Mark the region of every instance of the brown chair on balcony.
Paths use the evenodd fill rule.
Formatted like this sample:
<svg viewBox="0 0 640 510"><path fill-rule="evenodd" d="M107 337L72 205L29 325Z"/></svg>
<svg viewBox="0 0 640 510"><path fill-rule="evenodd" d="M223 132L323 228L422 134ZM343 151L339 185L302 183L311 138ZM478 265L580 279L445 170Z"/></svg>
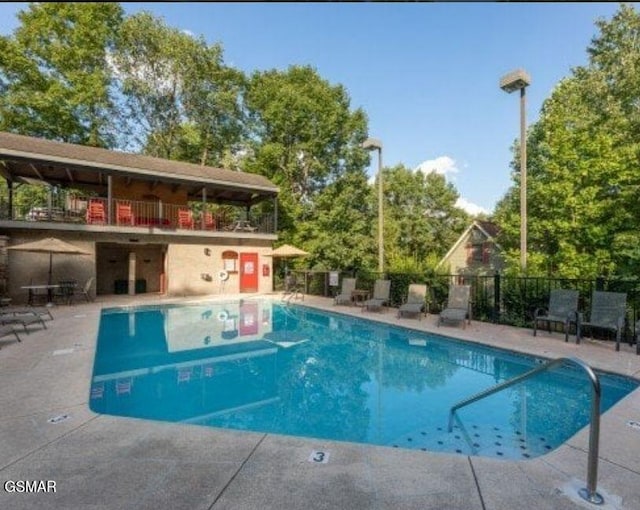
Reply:
<svg viewBox="0 0 640 510"><path fill-rule="evenodd" d="M105 211L104 204L102 200L98 200L90 199L88 205L86 213L86 224L106 224L106 216Z"/></svg>
<svg viewBox="0 0 640 510"><path fill-rule="evenodd" d="M194 229L194 221L192 211L189 209L178 209L178 228L189 229Z"/></svg>
<svg viewBox="0 0 640 510"><path fill-rule="evenodd" d="M132 206L130 202L126 201L116 201L116 220L118 225L134 225L134 218L132 210Z"/></svg>

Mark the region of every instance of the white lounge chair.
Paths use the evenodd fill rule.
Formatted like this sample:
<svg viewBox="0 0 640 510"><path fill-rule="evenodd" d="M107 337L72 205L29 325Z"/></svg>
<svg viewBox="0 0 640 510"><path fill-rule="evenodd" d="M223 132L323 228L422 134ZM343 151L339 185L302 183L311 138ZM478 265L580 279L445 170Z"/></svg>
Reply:
<svg viewBox="0 0 640 510"><path fill-rule="evenodd" d="M424 310L426 316L426 305L427 285L421 284L410 284L406 302L399 307L398 312L398 317L402 317L404 315L402 314L417 315L420 320L423 310Z"/></svg>
<svg viewBox="0 0 640 510"><path fill-rule="evenodd" d="M27 326L34 324L40 324L45 329L47 329L46 325L42 317L38 314L30 310L26 310L21 313L0 313L0 325L18 324L22 325L26 333L29 333Z"/></svg>
<svg viewBox="0 0 640 510"><path fill-rule="evenodd" d="M465 321L471 322L470 295L470 285L452 285L449 289L448 301L447 306L439 315L438 326L440 326L443 321L456 322L462 322L464 329L465 325Z"/></svg>
<svg viewBox="0 0 640 510"><path fill-rule="evenodd" d="M43 319L47 317L51 320L55 319L54 318L51 313L51 308L46 306L39 306L35 307L11 308L5 310L1 310L0 314L4 314L25 315L34 314L38 315L43 318Z"/></svg>
<svg viewBox="0 0 640 510"><path fill-rule="evenodd" d="M12 335L16 338L19 343L21 340L18 334L14 329L12 326L7 324L8 325L0 325L0 338L3 338L7 336Z"/></svg>
<svg viewBox="0 0 640 510"><path fill-rule="evenodd" d="M340 294L336 295L334 299L334 304L338 305L343 304L352 304L352 293L356 287L356 278L343 278L342 283Z"/></svg>
<svg viewBox="0 0 640 510"><path fill-rule="evenodd" d="M376 280L374 284L374 290L372 298L363 302L362 305L363 309L370 310L374 310L379 311L382 307L388 303L390 291L390 280Z"/></svg>

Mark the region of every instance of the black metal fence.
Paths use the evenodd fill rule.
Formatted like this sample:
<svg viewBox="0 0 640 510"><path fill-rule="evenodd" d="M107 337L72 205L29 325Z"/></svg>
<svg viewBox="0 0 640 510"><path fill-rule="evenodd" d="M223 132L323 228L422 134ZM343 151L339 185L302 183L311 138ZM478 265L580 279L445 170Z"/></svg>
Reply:
<svg viewBox="0 0 640 510"><path fill-rule="evenodd" d="M430 276L418 274L363 272L337 272L338 278L332 281L330 271L293 271L306 294L333 297L339 292L343 277L355 277L357 281L357 288L372 291L375 280L382 277L391 281L390 306L399 306L406 299L409 283L423 283L429 285L428 308L429 313L439 313L447 303L449 284L471 284L472 316L474 320L523 327L532 327L535 310L548 306L550 291L554 289L575 289L579 291L579 310L588 315L594 290L621 292L627 293L627 313L625 330L623 336L626 341L631 341L635 332L635 323L640 317L640 279L600 278L594 280L539 277L511 277L498 274L492 275L436 275Z"/></svg>

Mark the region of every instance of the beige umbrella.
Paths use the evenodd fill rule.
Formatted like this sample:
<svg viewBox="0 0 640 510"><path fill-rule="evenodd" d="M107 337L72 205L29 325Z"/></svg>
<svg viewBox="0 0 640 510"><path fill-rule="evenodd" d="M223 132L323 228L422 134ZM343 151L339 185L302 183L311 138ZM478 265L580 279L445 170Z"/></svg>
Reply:
<svg viewBox="0 0 640 510"><path fill-rule="evenodd" d="M9 250L23 251L37 253L49 253L49 259L48 285L51 285L52 279L52 258L53 254L85 255L90 255L92 254L74 245L53 237L46 238L36 241L8 247Z"/></svg>
<svg viewBox="0 0 640 510"><path fill-rule="evenodd" d="M296 247L286 244L273 250L266 256L269 256L286 259L309 255L309 253ZM285 273L287 273L288 269L286 262L285 263Z"/></svg>
<svg viewBox="0 0 640 510"><path fill-rule="evenodd" d="M283 258L291 258L301 256L305 256L309 255L309 253L296 247L286 244L273 250L268 256L278 257Z"/></svg>

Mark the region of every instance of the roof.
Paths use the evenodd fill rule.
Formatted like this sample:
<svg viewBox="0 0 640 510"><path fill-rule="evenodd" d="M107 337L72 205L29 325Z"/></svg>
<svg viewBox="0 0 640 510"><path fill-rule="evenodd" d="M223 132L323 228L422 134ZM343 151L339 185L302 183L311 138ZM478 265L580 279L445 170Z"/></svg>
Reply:
<svg viewBox="0 0 640 510"><path fill-rule="evenodd" d="M6 161L3 176L13 178L38 178L45 181L73 181L68 171L83 172L86 179L91 179L90 172L111 175L123 175L150 180L156 179L165 182L178 182L199 184L199 190L204 186L213 188L218 187L233 190L251 191L263 195L273 196L278 193L278 187L265 177L257 174L241 172L184 162L169 160L136 154L54 141L4 132L0 132L0 160ZM64 178L65 173L69 178Z"/></svg>
<svg viewBox="0 0 640 510"><path fill-rule="evenodd" d="M493 242L498 249L502 249L495 239L500 230L499 226L492 222L479 220L474 220L460 236L436 266L436 269L443 264L454 252L459 246L468 236L471 231L475 228L481 231L486 236L488 241Z"/></svg>
<svg viewBox="0 0 640 510"><path fill-rule="evenodd" d="M474 223L490 238L494 238L499 234L500 230L499 226L493 222L480 220L475 220Z"/></svg>

